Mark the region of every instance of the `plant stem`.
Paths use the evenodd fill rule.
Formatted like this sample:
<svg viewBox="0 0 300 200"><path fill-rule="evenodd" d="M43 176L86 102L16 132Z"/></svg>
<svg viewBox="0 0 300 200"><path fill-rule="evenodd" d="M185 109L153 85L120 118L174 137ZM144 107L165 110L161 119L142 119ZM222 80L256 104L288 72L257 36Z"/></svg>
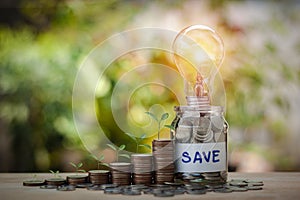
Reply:
<svg viewBox="0 0 300 200"><path fill-rule="evenodd" d="M158 122L158 141L160 138L160 122Z"/></svg>

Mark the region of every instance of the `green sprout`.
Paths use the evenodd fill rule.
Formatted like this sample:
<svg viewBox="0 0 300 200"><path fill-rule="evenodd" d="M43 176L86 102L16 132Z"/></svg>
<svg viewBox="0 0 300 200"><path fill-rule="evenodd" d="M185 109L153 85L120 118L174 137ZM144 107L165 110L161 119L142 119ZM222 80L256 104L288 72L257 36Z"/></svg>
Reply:
<svg viewBox="0 0 300 200"><path fill-rule="evenodd" d="M161 127L161 123L169 117L169 114L167 113L162 114L160 118L160 119L153 114L154 113L148 112L144 112L157 122L158 128L158 141L160 138L160 133Z"/></svg>
<svg viewBox="0 0 300 200"><path fill-rule="evenodd" d="M170 129L171 132L171 130L175 131L175 130L174 126L170 125L165 125L165 127Z"/></svg>
<svg viewBox="0 0 300 200"><path fill-rule="evenodd" d="M59 171L58 170L54 172L53 170L48 170L52 173L50 174L53 174L54 178L61 178L60 174L59 176Z"/></svg>
<svg viewBox="0 0 300 200"><path fill-rule="evenodd" d="M34 174L31 180L38 180L38 179L36 174ZM51 174L53 172L54 171L50 170ZM51 172L51 171L52 171L52 172Z"/></svg>
<svg viewBox="0 0 300 200"><path fill-rule="evenodd" d="M119 161L119 157L122 157L130 159L130 156L127 154L121 154L120 152L125 149L126 145L123 144L118 147L110 144L107 144L107 146L108 146L115 151L117 162Z"/></svg>
<svg viewBox="0 0 300 200"><path fill-rule="evenodd" d="M68 163L73 167L75 168L76 175L78 175L78 171L79 172L83 173L86 172L84 169L80 169L83 165L83 163L81 162L77 164L76 164L72 162Z"/></svg>
<svg viewBox="0 0 300 200"><path fill-rule="evenodd" d="M102 154L98 157L92 154L91 156L96 160L97 160L97 166L99 171L100 167L100 166L104 166L108 167L108 164L101 161L105 160L104 159L104 155Z"/></svg>
<svg viewBox="0 0 300 200"><path fill-rule="evenodd" d="M140 137L136 137L132 134L130 133L126 133L127 135L135 141L136 145L136 153L140 152L139 151L139 147L145 147L149 149L151 149L151 146L147 144L141 144L142 141L146 138L146 134L144 134Z"/></svg>

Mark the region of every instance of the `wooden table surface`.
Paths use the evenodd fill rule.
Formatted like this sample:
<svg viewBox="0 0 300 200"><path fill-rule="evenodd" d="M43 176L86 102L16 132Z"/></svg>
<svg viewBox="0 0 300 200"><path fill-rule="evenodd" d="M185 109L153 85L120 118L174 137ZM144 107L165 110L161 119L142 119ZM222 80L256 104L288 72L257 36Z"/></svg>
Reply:
<svg viewBox="0 0 300 200"><path fill-rule="evenodd" d="M270 173L229 173L229 179L256 179L263 180L264 183L263 190L242 192L226 193L219 193L209 192L204 195L179 195L172 197L167 198L176 200L183 199L197 199L201 198L208 199L249 199L253 200L258 199L285 199L283 200L291 199L295 200L300 199L300 172L286 172L282 173L278 172L274 172ZM150 199L159 199L159 197L154 197L153 195L131 196L104 194L103 191L91 191L84 189L76 189L76 191L65 192L49 189L41 189L38 187L26 187L22 185L23 180L32 178L33 174L15 173L0 173L0 200L12 200L16 199L27 200L56 200L60 199L69 200L77 200L75 199L87 200L122 199L127 200L141 199L145 200ZM52 174L37 174L39 179L52 177ZM67 174L61 174L64 178Z"/></svg>

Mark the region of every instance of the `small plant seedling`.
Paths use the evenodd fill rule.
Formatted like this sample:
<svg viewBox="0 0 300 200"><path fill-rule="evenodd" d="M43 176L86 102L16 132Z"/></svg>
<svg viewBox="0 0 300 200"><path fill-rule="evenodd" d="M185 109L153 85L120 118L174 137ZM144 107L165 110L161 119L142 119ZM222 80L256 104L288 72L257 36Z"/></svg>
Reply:
<svg viewBox="0 0 300 200"><path fill-rule="evenodd" d="M97 159L97 166L99 171L100 167L100 166L104 166L108 167L108 164L101 161L105 160L104 159L104 155L102 154L98 157L92 154L91 155L96 161Z"/></svg>
<svg viewBox="0 0 300 200"><path fill-rule="evenodd" d="M151 149L151 146L147 144L141 144L142 141L146 138L146 134L144 134L140 137L136 137L132 134L130 133L126 133L127 135L135 141L136 145L136 153L140 152L139 151L139 147L145 147L149 149Z"/></svg>
<svg viewBox="0 0 300 200"><path fill-rule="evenodd" d="M58 170L54 172L53 170L49 170L52 175L53 173L54 178L61 178L60 174L59 176L59 171Z"/></svg>
<svg viewBox="0 0 300 200"><path fill-rule="evenodd" d="M107 146L108 146L115 151L117 162L119 161L119 157L122 157L130 159L130 156L127 154L125 154L119 153L126 148L126 145L123 144L118 147L110 144L107 144Z"/></svg>
<svg viewBox="0 0 300 200"><path fill-rule="evenodd" d="M160 134L161 126L162 122L168 118L169 116L169 114L167 113L162 114L160 118L160 119L152 113L150 112L144 112L157 122L158 128L158 141L160 138Z"/></svg>
<svg viewBox="0 0 300 200"><path fill-rule="evenodd" d="M35 173L31 179L32 180L38 180L37 175Z"/></svg>
<svg viewBox="0 0 300 200"><path fill-rule="evenodd" d="M165 127L170 129L171 132L171 130L175 131L175 128L171 125L165 125Z"/></svg>
<svg viewBox="0 0 300 200"><path fill-rule="evenodd" d="M72 162L69 163L73 168L74 166L76 174L77 176L79 172L83 173L87 171L84 171L86 170L80 169L83 165L83 163L81 162L77 164L76 164Z"/></svg>

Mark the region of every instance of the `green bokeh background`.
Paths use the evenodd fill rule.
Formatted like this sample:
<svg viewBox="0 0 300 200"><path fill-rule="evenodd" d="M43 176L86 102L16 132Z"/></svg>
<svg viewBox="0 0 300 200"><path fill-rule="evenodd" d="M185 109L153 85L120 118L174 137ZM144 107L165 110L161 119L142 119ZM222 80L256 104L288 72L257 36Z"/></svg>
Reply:
<svg viewBox="0 0 300 200"><path fill-rule="evenodd" d="M220 70L223 78L227 96L226 119L230 125L229 136L229 159L230 169L241 171L300 171L299 131L300 109L298 105L300 101L300 64L299 60L300 46L300 4L296 1L283 2L277 1L90 1L70 0L66 1L26 0L16 0L1 2L0 45L0 172L20 172L57 170L64 171L71 170L69 162L83 162L85 170L97 167L97 163L85 148L77 133L73 120L72 107L72 89L80 64L95 46L115 33L134 28L149 27L169 28L178 31L192 24L205 24L216 29L224 39L226 51L226 57ZM100 88L95 100L96 106L103 116L98 118L101 126L111 140L117 145L125 144L128 151L134 151L135 147L133 141L116 126L110 110L111 93L118 80L118 75L136 65L140 62L133 54L122 57L115 61L106 76L105 88ZM154 85L142 88L134 94L132 113L145 111L164 101L165 109L172 116L165 122L169 124L174 116L171 108L179 102L172 93L163 88ZM163 51L150 54L147 61L163 64L175 69L173 61ZM145 124L150 120L146 115L138 118L138 123ZM182 89L182 83L178 82L178 90ZM150 143L152 138L148 138L145 142ZM168 130L163 129L164 134L168 134ZM140 151L147 152L147 148ZM106 161L111 161L107 156Z"/></svg>

